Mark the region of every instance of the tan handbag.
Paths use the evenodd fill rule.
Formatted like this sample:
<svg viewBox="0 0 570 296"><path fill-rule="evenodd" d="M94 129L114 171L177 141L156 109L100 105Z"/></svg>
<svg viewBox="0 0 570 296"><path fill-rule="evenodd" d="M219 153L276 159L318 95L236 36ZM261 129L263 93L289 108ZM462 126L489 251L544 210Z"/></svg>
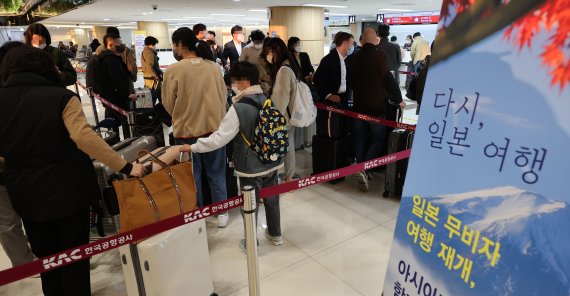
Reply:
<svg viewBox="0 0 570 296"><path fill-rule="evenodd" d="M141 178L135 178L113 182L114 187L117 195L120 212L120 231L124 232L162 220L191 211L197 208L197 203L196 188L193 173L192 162L183 162L169 166L148 151L141 151L139 154L139 159L143 156L149 154L152 161L163 167L159 170Z"/></svg>

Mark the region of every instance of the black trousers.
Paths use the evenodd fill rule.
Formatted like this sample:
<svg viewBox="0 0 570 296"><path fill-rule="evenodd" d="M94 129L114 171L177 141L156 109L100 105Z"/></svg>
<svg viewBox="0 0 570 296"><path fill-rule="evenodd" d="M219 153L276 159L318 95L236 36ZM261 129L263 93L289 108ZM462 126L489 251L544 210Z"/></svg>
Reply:
<svg viewBox="0 0 570 296"><path fill-rule="evenodd" d="M113 109L105 107L105 118L111 118L115 119L116 124L113 128L113 131L119 135L119 126L122 126L123 132L123 139L127 139L131 137L130 128L127 117Z"/></svg>
<svg viewBox="0 0 570 296"><path fill-rule="evenodd" d="M89 243L89 211L87 210L64 218L46 221L35 221L23 220L24 225L32 251L39 258L46 257L58 252ZM45 296L83 296L91 295L90 278L90 270L89 259L78 262L46 272L41 274L42 289Z"/></svg>

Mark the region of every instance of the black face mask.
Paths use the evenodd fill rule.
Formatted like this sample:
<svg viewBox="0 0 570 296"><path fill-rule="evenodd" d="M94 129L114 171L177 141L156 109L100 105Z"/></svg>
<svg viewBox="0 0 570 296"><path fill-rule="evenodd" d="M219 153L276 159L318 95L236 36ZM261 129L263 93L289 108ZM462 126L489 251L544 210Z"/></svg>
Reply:
<svg viewBox="0 0 570 296"><path fill-rule="evenodd" d="M178 55L175 51L173 51L173 55L174 57L177 61L181 61L183 59L182 56Z"/></svg>
<svg viewBox="0 0 570 296"><path fill-rule="evenodd" d="M117 46L116 44L115 49L118 53L122 53L126 50L126 46L122 44L118 45Z"/></svg>

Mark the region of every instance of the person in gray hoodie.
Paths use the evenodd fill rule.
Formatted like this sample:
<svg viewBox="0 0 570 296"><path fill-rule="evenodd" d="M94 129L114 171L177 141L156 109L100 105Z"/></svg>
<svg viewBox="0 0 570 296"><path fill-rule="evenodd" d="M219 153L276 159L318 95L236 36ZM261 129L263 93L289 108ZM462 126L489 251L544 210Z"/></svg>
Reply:
<svg viewBox="0 0 570 296"><path fill-rule="evenodd" d="M259 71L256 65L246 62L236 62L230 70L230 75L232 79L232 88L237 95L233 99L233 103L221 123L219 129L206 138L200 138L194 145L183 145L181 151L204 153L216 150L224 146L233 140L233 146L234 150L233 157L234 166L240 185L245 186L249 185L254 187L258 197L260 188L278 185L277 172L283 165L283 158L270 163L263 163L244 140L253 138L257 120L259 116L259 109L247 103L241 103L242 99L247 98L262 106L267 99L259 84ZM284 243L281 235L279 195L264 199L264 203L268 228L265 235L273 245L278 246ZM240 242L240 249L245 250L245 239Z"/></svg>

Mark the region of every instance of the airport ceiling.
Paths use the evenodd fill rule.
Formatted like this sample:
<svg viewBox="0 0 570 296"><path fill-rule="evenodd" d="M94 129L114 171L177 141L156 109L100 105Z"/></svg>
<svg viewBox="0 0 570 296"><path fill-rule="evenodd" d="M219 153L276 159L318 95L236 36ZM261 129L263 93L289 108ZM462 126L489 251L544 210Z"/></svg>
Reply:
<svg viewBox="0 0 570 296"><path fill-rule="evenodd" d="M47 19L44 23L51 24L63 24L87 26L92 25L111 25L129 27L136 26L136 21L165 21L174 26L181 25L190 25L200 22L210 26L230 26L234 24L251 25L259 25L268 24L266 11L268 7L281 6L323 5L328 12L327 16L346 15L357 15L358 21L375 21L377 13L397 13L431 11L439 11L441 7L441 0L303 0L202 0L197 1L179 0L100 0L94 3L84 6L61 15ZM153 9L155 4L157 9Z"/></svg>

